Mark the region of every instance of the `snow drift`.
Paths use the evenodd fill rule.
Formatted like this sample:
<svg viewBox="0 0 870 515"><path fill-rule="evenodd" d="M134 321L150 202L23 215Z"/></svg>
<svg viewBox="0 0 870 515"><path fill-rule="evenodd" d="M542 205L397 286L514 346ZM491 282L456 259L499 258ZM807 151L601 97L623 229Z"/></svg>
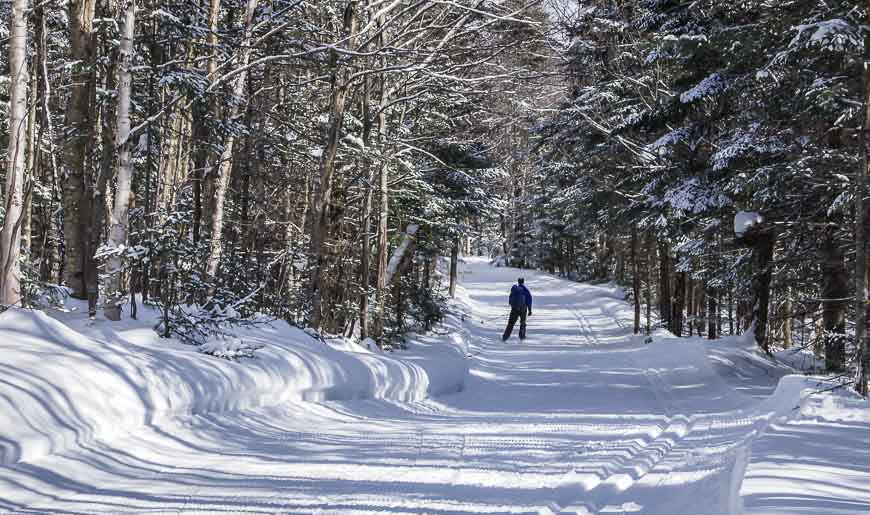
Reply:
<svg viewBox="0 0 870 515"><path fill-rule="evenodd" d="M314 401L377 398L410 401L461 389L467 374L466 351L460 321L450 316L447 321L450 337L420 336L410 344L410 350L394 354L378 353L348 342L325 343L283 322L240 332L240 338L262 346L255 358L234 362L211 357L171 340L159 339L145 322L127 320L121 323L85 322L80 315L57 313L58 320L41 311L11 309L0 316L0 466L29 461L76 446L84 446L96 439L113 439L162 417L246 409L296 400Z"/></svg>

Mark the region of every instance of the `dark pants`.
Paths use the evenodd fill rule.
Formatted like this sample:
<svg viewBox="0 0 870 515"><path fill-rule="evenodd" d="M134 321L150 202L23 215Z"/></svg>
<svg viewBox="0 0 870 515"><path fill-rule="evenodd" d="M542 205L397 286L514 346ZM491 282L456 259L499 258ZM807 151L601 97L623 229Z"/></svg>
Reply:
<svg viewBox="0 0 870 515"><path fill-rule="evenodd" d="M517 320L519 317L520 321L519 338L522 340L526 338L526 324L528 309L526 308L520 310L512 309L509 318L508 324L502 338L504 342L510 337Z"/></svg>

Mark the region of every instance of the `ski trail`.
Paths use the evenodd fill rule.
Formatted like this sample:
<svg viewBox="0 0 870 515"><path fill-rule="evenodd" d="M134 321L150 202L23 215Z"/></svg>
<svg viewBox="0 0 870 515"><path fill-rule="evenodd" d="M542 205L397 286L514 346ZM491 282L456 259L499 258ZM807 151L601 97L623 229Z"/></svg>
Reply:
<svg viewBox="0 0 870 515"><path fill-rule="evenodd" d="M573 313L578 322L580 329L580 333L589 345L600 345L601 343L595 336L590 324L588 320L582 312L578 311L573 311Z"/></svg>
<svg viewBox="0 0 870 515"><path fill-rule="evenodd" d="M469 374L461 391L420 400L366 399L325 402L297 402L236 412L194 415L159 421L118 441L102 442L55 456L45 462L0 473L0 483L19 484L36 493L26 507L37 511L108 512L177 511L283 513L619 513L719 515L739 509L739 488L751 441L763 432L774 417L772 409L735 393L709 365L703 347L675 339L647 345L637 342L628 323L630 309L611 288L567 282L543 273L491 267L479 259L464 265L460 299L467 307L464 330L468 348ZM518 275L524 275L535 299L527 341L501 342L508 290Z"/></svg>

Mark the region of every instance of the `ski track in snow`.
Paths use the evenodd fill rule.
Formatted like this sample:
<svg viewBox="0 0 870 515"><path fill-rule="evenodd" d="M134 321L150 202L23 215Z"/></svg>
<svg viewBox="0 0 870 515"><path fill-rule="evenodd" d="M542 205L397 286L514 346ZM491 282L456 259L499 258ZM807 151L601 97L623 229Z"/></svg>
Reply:
<svg viewBox="0 0 870 515"><path fill-rule="evenodd" d="M219 413L167 417L117 439L90 441L35 461L0 469L0 511L68 513L90 512L369 513L568 513L589 514L622 513L715 515L742 512L740 491L751 447L776 422L787 422L775 405L738 392L717 374L706 357L705 348L659 334L650 346L631 334L630 307L614 295L614 288L567 282L542 273L522 271L534 296L534 315L529 318L529 338L521 344L515 336L504 345L499 339L507 314L507 291L519 272L472 259L464 267L463 300L474 309L466 318L471 367L462 392L409 402L385 399L285 403L275 406Z"/></svg>

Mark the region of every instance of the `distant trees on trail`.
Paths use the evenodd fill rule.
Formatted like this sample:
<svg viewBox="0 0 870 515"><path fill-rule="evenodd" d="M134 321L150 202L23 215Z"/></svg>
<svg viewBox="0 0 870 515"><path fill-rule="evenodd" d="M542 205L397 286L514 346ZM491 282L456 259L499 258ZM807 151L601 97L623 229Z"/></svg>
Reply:
<svg viewBox="0 0 870 515"><path fill-rule="evenodd" d="M616 279L628 286L635 303L635 331L649 330L641 304L652 305L655 321L678 335L715 337L753 330L757 343L765 351L798 345L814 349L832 371L863 370L867 364L866 151L867 84L866 5L850 1L818 3L710 2L591 2L578 9L564 8L559 14L565 42L561 56L571 90L555 115L532 130L533 167L521 196L532 219L506 223L509 261L589 280ZM734 222L743 213L758 213L758 225L736 235ZM858 388L866 392L865 373L858 371Z"/></svg>

